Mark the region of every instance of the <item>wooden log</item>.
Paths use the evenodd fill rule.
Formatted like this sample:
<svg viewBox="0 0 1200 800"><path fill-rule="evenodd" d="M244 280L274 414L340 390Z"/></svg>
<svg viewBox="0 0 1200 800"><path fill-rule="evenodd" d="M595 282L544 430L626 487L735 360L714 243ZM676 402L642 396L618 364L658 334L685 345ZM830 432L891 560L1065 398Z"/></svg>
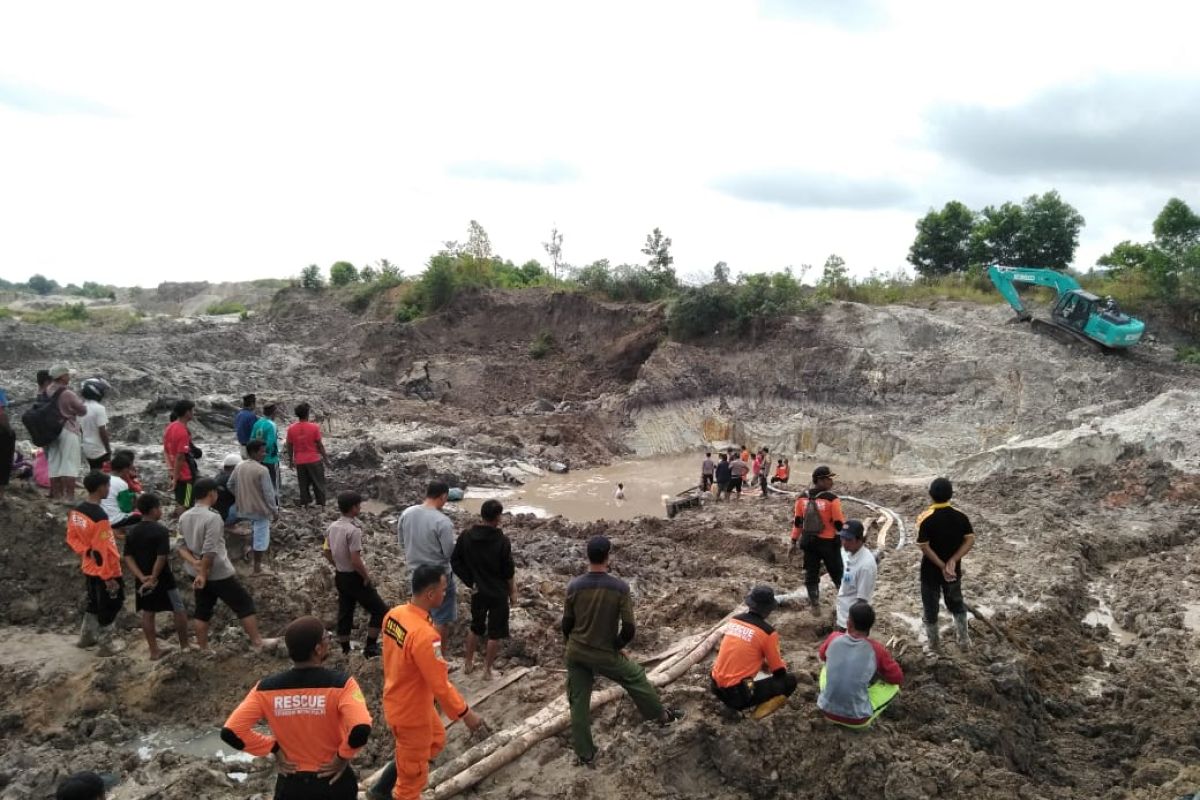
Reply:
<svg viewBox="0 0 1200 800"><path fill-rule="evenodd" d="M561 696L527 721L492 737L504 743L498 745L483 742L454 761L455 766L466 761L470 766L452 773L444 768L438 770L429 778L435 800L443 800L477 784L522 755L539 742L566 729L570 723L569 704ZM669 658L653 670L647 676L652 685L662 686L673 682L706 657L720 640L726 623L738 612L739 608L708 630L693 648ZM590 707L592 711L624 695L624 688L613 686L592 695Z"/></svg>

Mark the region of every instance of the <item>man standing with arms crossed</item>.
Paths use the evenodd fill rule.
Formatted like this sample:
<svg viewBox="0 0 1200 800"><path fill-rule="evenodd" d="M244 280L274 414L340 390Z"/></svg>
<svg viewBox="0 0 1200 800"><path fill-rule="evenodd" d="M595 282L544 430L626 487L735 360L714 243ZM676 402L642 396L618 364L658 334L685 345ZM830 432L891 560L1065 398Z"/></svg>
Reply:
<svg viewBox="0 0 1200 800"><path fill-rule="evenodd" d="M642 666L626 657L624 650L634 638L635 626L630 590L627 583L609 574L610 540L603 536L594 536L587 542L588 572L569 581L561 627L566 642L567 689L570 708L572 741L579 763L584 766L593 766L596 754L590 728L590 701L596 673L609 678L623 687L633 700L644 718L665 725L682 718L682 711L664 707L654 686L650 683Z"/></svg>
<svg viewBox="0 0 1200 800"><path fill-rule="evenodd" d="M441 638L447 639L449 626L457 617L455 581L451 569L451 560L455 545L455 537L453 525L448 517L441 511L448 499L449 486L441 481L434 481L428 485L424 504L409 507L401 514L398 525L399 542L404 553L411 580L418 567L425 565L440 568L447 577L447 583L442 602L431 610L433 622Z"/></svg>
<svg viewBox="0 0 1200 800"><path fill-rule="evenodd" d="M442 656L442 639L429 613L444 603L448 579L446 573L437 566L425 564L412 569L412 597L409 603L391 609L383 621L383 711L395 738L396 782L392 792L393 800L418 800L428 781L430 761L440 753L445 744L445 730L434 704L435 698L450 721L461 720L472 732L484 725L483 719L470 708L448 678L448 667Z"/></svg>
<svg viewBox="0 0 1200 800"><path fill-rule="evenodd" d="M371 735L372 719L357 681L348 674L323 667L330 651L329 638L322 622L312 616L296 619L285 629L284 638L293 668L260 680L227 720L221 731L221 739L235 749L262 757L274 752L279 768L274 796L275 800L353 800L358 796L356 775L349 764ZM259 733L254 726L265 719L271 735Z"/></svg>

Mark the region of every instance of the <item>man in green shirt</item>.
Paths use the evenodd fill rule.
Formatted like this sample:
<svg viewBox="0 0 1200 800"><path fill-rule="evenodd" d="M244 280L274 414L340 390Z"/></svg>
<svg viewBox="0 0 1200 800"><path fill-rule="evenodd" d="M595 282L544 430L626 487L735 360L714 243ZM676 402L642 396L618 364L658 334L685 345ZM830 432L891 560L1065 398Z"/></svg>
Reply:
<svg viewBox="0 0 1200 800"><path fill-rule="evenodd" d="M580 765L592 766L596 752L590 729L590 702L595 675L600 674L616 682L627 691L644 717L666 725L682 717L682 711L663 707L655 687L648 681L644 668L625 656L624 649L634 638L635 626L629 585L609 573L610 540L603 536L594 536L587 543L588 572L571 580L567 588L562 628L566 643L567 688L570 707L572 742Z"/></svg>
<svg viewBox="0 0 1200 800"><path fill-rule="evenodd" d="M251 431L250 439L263 441L265 445L265 454L261 463L268 468L277 496L279 491L280 482L279 473L279 448L277 427L274 421L277 411L277 403L264 404L263 411L263 416L256 421Z"/></svg>

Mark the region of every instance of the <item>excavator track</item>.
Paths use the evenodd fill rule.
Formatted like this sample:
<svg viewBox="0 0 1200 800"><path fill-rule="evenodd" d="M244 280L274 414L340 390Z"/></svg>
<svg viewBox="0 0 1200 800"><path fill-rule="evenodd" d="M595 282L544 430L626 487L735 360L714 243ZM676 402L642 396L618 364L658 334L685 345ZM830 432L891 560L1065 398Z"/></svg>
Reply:
<svg viewBox="0 0 1200 800"><path fill-rule="evenodd" d="M1070 345L1076 345L1091 352L1111 353L1113 350L1094 340L1078 332L1043 319L1033 318L1031 322L1031 328L1036 333L1050 337L1063 344Z"/></svg>

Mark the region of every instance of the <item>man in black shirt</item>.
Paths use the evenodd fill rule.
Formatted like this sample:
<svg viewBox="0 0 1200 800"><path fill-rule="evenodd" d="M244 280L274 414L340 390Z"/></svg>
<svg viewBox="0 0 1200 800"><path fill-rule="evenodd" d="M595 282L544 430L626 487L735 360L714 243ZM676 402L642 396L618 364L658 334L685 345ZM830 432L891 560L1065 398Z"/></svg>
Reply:
<svg viewBox="0 0 1200 800"><path fill-rule="evenodd" d="M170 547L169 532L159 521L162 515L161 503L157 496L146 492L138 497L136 507L143 521L129 529L126 539L124 561L137 580L137 591L135 595L135 608L141 612L142 628L147 641L151 660L156 660L162 656L158 646L155 622L155 613L169 611L173 613L176 631L182 650L188 649L188 617L168 562Z"/></svg>
<svg viewBox="0 0 1200 800"><path fill-rule="evenodd" d="M474 658L480 638L486 636L483 674L484 680L490 680L501 640L508 638L510 602L516 602L515 569L509 540L498 527L503 508L498 500L488 500L481 507L482 524L477 524L458 537L451 558L453 572L472 590L470 631L467 635L464 672L470 674L474 668Z"/></svg>
<svg viewBox="0 0 1200 800"><path fill-rule="evenodd" d="M726 453L720 453L718 462L715 467L714 474L716 484L718 488L717 499L720 500L724 497L728 498L732 480L732 476L730 464Z"/></svg>
<svg viewBox="0 0 1200 800"><path fill-rule="evenodd" d="M962 596L962 571L961 560L972 548L975 537L969 518L950 504L954 489L948 478L936 478L928 488L933 504L917 518L918 531L917 542L923 553L920 571L920 583L926 633L931 648L936 650L939 645L938 617L940 600L944 598L946 606L954 617L958 644L965 649L970 645L966 609Z"/></svg>

